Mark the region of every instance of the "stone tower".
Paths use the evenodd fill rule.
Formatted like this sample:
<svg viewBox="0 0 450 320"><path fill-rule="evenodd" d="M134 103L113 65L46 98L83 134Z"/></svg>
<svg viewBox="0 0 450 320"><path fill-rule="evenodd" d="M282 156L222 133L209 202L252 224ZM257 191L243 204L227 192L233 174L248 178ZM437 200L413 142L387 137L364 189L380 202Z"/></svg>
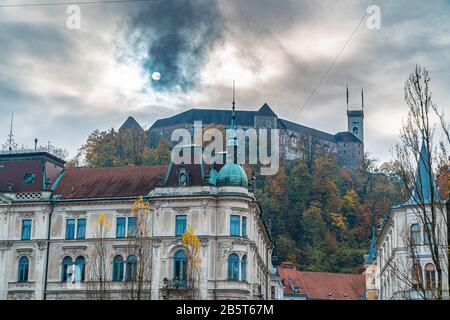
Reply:
<svg viewBox="0 0 450 320"><path fill-rule="evenodd" d="M351 110L349 109L348 100L348 87L347 89L347 108L348 128L348 132L352 133L355 136L364 144L364 122L363 124L364 116L364 98L363 89L361 92L361 100L362 104L360 110Z"/></svg>

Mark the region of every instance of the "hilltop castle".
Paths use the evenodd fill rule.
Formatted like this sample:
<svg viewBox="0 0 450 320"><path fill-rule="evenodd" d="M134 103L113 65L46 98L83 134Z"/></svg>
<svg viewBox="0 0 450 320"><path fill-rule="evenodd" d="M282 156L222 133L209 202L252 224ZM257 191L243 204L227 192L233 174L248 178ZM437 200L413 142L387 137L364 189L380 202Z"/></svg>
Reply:
<svg viewBox="0 0 450 320"><path fill-rule="evenodd" d="M364 114L363 107L359 110L350 110L347 106L348 127L347 131L339 132L334 135L279 118L266 102L258 111L236 111L236 123L237 127L245 130L251 128L280 129L280 156L287 160L294 160L307 157L308 150L316 150L320 149L335 154L340 165L353 170L357 169L364 154ZM192 130L195 121L201 121L204 126L219 125L229 128L229 120L231 116L231 110L201 109L190 109L168 118L158 119L148 131L149 141L150 146L155 147L163 139L169 140L174 129L183 128ZM130 116L118 130L125 130L131 128L141 128L137 121Z"/></svg>

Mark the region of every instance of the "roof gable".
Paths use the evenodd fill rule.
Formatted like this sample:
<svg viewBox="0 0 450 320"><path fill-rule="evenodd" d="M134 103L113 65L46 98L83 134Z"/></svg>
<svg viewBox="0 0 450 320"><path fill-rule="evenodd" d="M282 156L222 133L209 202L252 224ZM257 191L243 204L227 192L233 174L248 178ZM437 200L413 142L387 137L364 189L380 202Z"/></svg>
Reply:
<svg viewBox="0 0 450 320"><path fill-rule="evenodd" d="M139 123L136 121L134 117L130 116L129 116L125 122L122 125L119 129L119 131L127 130L128 129L138 129L143 130Z"/></svg>
<svg viewBox="0 0 450 320"><path fill-rule="evenodd" d="M260 116L270 116L277 117L277 116L267 103L263 103L265 104L258 110L257 115Z"/></svg>

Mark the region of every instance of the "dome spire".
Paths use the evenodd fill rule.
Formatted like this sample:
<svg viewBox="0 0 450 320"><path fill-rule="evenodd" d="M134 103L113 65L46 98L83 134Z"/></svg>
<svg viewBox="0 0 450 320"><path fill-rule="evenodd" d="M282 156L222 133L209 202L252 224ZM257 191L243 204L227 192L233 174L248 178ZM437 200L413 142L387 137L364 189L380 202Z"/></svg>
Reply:
<svg viewBox="0 0 450 320"><path fill-rule="evenodd" d="M236 106L235 97L235 82L233 79L233 89L232 94L233 98L232 102L232 106L231 127L231 133L230 138L228 142L228 146L233 148L233 163L237 165L237 148L238 144L237 142L236 123L236 119L235 104Z"/></svg>

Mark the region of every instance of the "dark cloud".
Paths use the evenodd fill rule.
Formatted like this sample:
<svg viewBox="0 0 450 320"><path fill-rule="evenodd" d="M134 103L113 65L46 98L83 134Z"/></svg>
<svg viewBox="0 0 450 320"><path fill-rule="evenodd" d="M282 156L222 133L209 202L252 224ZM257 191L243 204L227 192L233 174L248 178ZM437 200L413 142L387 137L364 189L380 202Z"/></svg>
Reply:
<svg viewBox="0 0 450 320"><path fill-rule="evenodd" d="M138 52L144 47L147 51L145 57L141 60L142 65L149 77L149 82L156 91L164 91L174 89L188 90L199 84L198 74L209 52L222 37L223 31L223 19L216 2L209 0L167 0L153 3L145 7L136 14L129 18L126 38L130 40L130 48ZM152 81L151 76L152 72L158 72L162 75L160 81Z"/></svg>
<svg viewBox="0 0 450 320"><path fill-rule="evenodd" d="M339 51L372 0L244 0L211 1L203 0L167 0L134 5L97 5L81 6L82 31L69 31L65 26L65 7L0 10L0 145L7 136L10 114L14 110L17 126L16 137L20 144L30 144L36 136L42 141L52 140L57 145L69 149L72 156L93 129L117 128L131 114L143 125L149 127L155 120L191 108L230 108L232 80L236 80L238 109L255 109L267 101L280 117L332 133L346 129L345 87L349 82L351 106L360 106L360 88L364 85L366 100L366 147L378 158L385 160L390 156L389 149L397 141L399 127L407 111L403 99L403 83L417 62L430 69L435 102L449 114L450 26L448 15L450 7L447 0L422 1L416 0L378 1L382 17L381 31L367 30L364 22L325 80L304 109L300 108ZM163 74L159 83L150 79L155 70Z"/></svg>

